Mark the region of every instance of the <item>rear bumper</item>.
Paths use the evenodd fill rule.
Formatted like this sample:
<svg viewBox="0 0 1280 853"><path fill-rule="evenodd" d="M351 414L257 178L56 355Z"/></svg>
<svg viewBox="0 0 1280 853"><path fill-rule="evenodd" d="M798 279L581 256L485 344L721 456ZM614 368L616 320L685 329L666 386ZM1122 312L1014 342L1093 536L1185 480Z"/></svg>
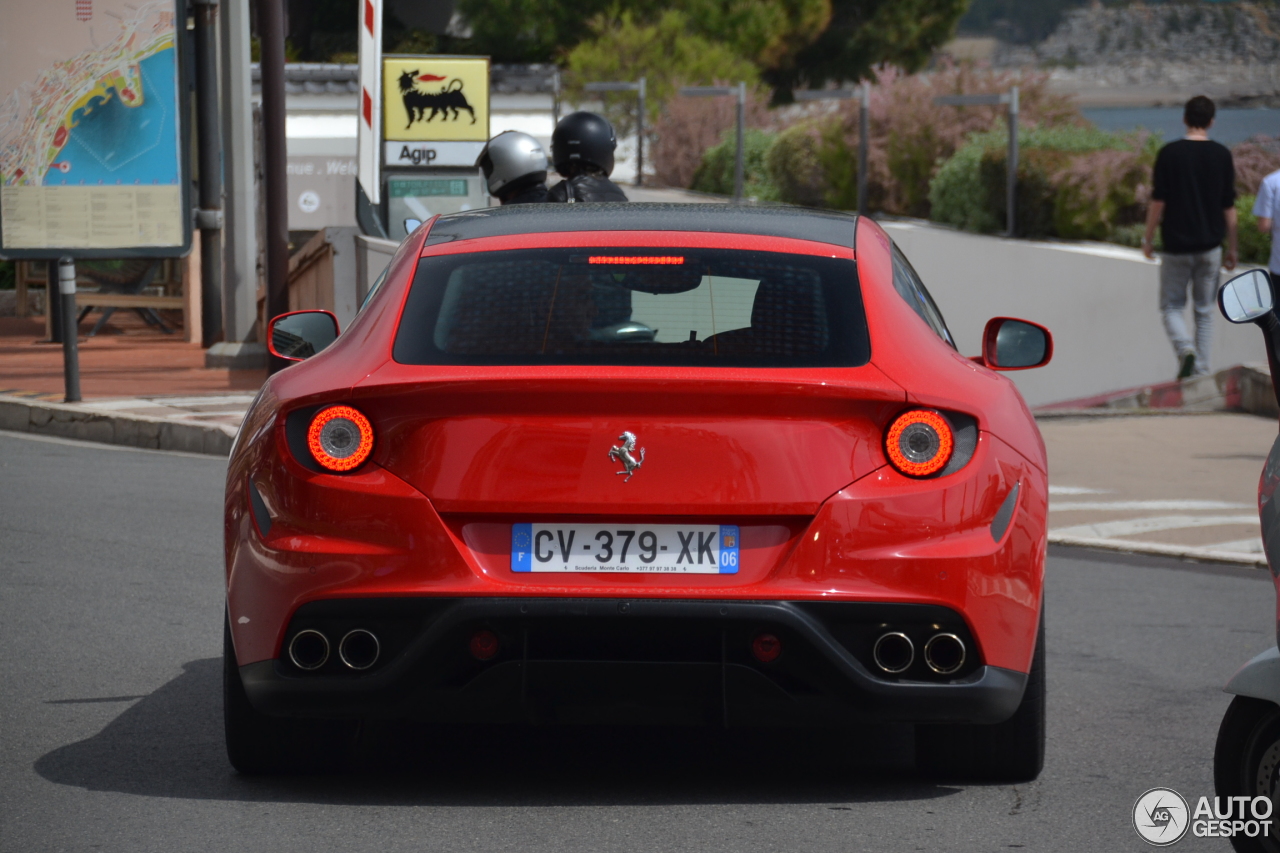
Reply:
<svg viewBox="0 0 1280 853"><path fill-rule="evenodd" d="M626 599L485 598L347 599L312 602L295 613L285 637L310 628L337 639L358 626L378 633L383 651L377 663L362 673L345 668L336 654L315 672L303 672L283 657L239 667L249 700L262 712L285 716L358 717L404 716L445 721L488 722L770 725L839 724L853 720L996 723L1011 717L1022 698L1027 674L982 663L962 618L946 608L914 604ZM937 676L918 661L900 677L884 675L873 667L870 651L876 637L888 630L902 630L921 648L927 635L943 629L965 638L971 658L954 676ZM782 655L765 664L751 656L751 640L767 632L781 640ZM489 630L499 638L498 653L488 661L477 660L468 643L477 630Z"/></svg>

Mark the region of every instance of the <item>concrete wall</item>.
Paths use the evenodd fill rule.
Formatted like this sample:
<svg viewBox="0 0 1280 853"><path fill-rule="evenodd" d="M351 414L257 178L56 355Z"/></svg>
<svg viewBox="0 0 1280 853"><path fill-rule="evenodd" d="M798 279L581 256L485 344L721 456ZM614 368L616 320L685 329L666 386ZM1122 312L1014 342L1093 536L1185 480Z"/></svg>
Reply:
<svg viewBox="0 0 1280 853"><path fill-rule="evenodd" d="M1095 244L1062 244L1012 240L963 233L922 223L888 222L883 226L913 264L936 300L963 354L978 354L984 324L993 316L1015 316L1044 324L1054 333L1054 360L1045 368L1009 373L1030 405L1035 406L1172 380L1178 371L1175 355L1164 333L1158 307L1158 264L1144 260L1138 250ZM1214 370L1241 363L1266 364L1266 357L1261 335L1255 326L1231 326L1215 311L1216 324L1211 363Z"/></svg>

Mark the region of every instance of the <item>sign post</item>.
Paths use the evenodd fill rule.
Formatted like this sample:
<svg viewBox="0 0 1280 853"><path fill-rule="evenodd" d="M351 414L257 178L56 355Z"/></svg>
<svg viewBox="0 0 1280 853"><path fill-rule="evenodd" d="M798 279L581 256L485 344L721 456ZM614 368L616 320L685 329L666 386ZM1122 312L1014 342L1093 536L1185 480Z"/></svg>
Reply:
<svg viewBox="0 0 1280 853"><path fill-rule="evenodd" d="M870 84L865 82L858 90L848 89L810 90L795 91L794 96L799 101L836 100L859 100L859 141L857 175L857 208L860 215L867 215L868 197L869 112Z"/></svg>
<svg viewBox="0 0 1280 853"><path fill-rule="evenodd" d="M65 402L79 402L81 398L78 359L78 346L76 296L76 276L74 258L64 257L58 260L58 289L61 300L61 316L63 343L65 391Z"/></svg>
<svg viewBox="0 0 1280 853"><path fill-rule="evenodd" d="M67 400L78 400L74 262L78 259L162 258L184 256L191 248L193 216L188 164L185 2L134 3L129 0L95 0L81 3L8 3L0 33L0 102L0 258L59 260L59 276L49 276L50 303L58 290L66 370Z"/></svg>
<svg viewBox="0 0 1280 853"><path fill-rule="evenodd" d="M387 238L386 228L378 212L381 196L381 141L380 137L382 105L382 12L383 0L361 0L358 34L359 83L360 87L357 144L356 214L358 223L367 236Z"/></svg>
<svg viewBox="0 0 1280 853"><path fill-rule="evenodd" d="M961 106L984 105L1007 105L1009 139L1008 137L1006 188L1007 237L1016 237L1016 199L1017 173L1019 152L1018 141L1019 88L1015 85L1006 93L945 96L935 98L934 103L940 105Z"/></svg>
<svg viewBox="0 0 1280 853"><path fill-rule="evenodd" d="M490 137L489 104L489 61L487 57L389 55L382 58L382 203L378 206L387 236L398 241L406 235L405 220L414 219L425 221L433 215L487 207L490 197L476 163Z"/></svg>

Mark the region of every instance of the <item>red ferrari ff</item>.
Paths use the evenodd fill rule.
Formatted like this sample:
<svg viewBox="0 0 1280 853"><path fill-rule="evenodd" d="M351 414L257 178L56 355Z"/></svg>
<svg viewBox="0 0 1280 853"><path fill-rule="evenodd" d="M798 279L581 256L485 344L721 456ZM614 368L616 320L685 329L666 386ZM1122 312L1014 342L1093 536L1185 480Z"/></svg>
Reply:
<svg viewBox="0 0 1280 853"><path fill-rule="evenodd" d="M599 204L503 207L435 217L409 235L343 335L326 311L277 316L269 329L273 354L301 362L271 376L246 416L230 458L225 503L226 584L225 701L228 755L241 772L284 771L338 748L362 719L390 717L473 723L853 726L868 719L916 724L917 763L929 773L1009 780L1034 779L1044 763L1043 589L1047 500L1046 451L1016 386L995 371L1045 365L1053 347L1044 327L1006 317L989 321L981 355L963 357L921 280L883 230L869 218L799 209L713 205Z"/></svg>

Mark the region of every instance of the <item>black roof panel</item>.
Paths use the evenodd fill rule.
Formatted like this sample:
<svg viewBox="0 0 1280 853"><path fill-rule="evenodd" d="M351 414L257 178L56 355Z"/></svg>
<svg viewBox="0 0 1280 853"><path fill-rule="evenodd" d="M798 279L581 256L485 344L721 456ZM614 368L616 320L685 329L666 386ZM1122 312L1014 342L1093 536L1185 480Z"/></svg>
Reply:
<svg viewBox="0 0 1280 853"><path fill-rule="evenodd" d="M439 216L425 243L426 247L459 240L522 234L585 231L675 231L746 234L807 240L845 247L853 247L857 215L784 206L746 206L710 203L696 204L662 203L586 203L582 204L527 204L487 208Z"/></svg>

